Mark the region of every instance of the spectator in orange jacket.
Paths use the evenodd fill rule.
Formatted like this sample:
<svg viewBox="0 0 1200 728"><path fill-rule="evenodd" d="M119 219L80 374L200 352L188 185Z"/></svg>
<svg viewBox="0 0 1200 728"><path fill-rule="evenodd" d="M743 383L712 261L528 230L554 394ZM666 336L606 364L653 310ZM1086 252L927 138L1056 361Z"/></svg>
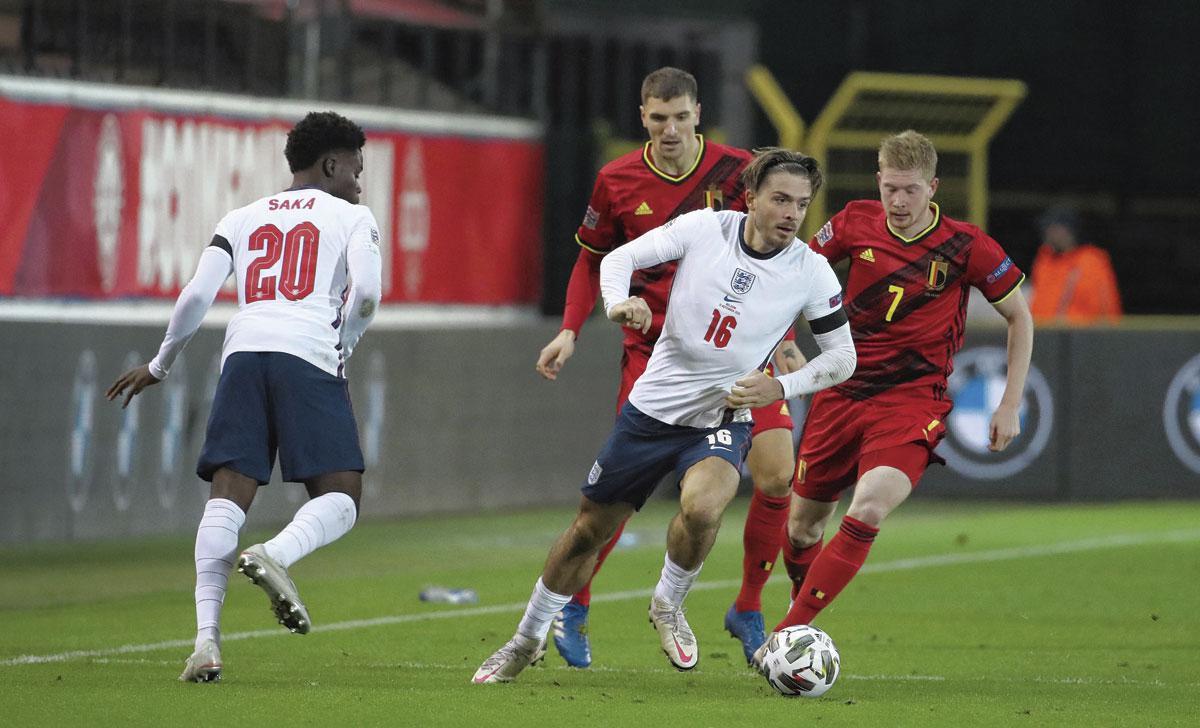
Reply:
<svg viewBox="0 0 1200 728"><path fill-rule="evenodd" d="M1043 242L1037 254L1031 271L1033 288L1031 311L1036 323L1087 325L1118 322L1122 311L1116 279L1109 254L1098 246L1079 243L1079 217L1073 209L1057 207L1046 211L1038 220Z"/></svg>

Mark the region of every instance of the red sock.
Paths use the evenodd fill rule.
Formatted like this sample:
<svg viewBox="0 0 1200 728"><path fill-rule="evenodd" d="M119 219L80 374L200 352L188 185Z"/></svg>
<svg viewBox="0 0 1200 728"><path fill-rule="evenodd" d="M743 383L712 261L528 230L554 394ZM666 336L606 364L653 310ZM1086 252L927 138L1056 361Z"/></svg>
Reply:
<svg viewBox="0 0 1200 728"><path fill-rule="evenodd" d="M776 627L776 631L788 626L811 623L818 613L833 600L850 581L865 562L874 539L878 533L877 529L846 515L842 521L839 530L814 561L805 578L799 594L784 620Z"/></svg>
<svg viewBox="0 0 1200 728"><path fill-rule="evenodd" d="M783 554L786 571L792 583L791 590L791 599L794 601L813 562L822 550L823 542L819 541L808 546L798 548L793 546L787 536L786 523L782 529L783 541Z"/></svg>
<svg viewBox="0 0 1200 728"><path fill-rule="evenodd" d="M734 603L736 611L761 611L761 592L770 575L781 547L781 539L787 522L790 494L780 497L767 496L755 488L752 496L743 533L743 543L744 549L742 586Z"/></svg>
<svg viewBox="0 0 1200 728"><path fill-rule="evenodd" d="M603 547L599 554L591 577L585 585L572 597L571 602L586 607L590 606L591 590L591 583L609 554L614 549L620 538L626 525L627 521L623 521L608 543Z"/></svg>

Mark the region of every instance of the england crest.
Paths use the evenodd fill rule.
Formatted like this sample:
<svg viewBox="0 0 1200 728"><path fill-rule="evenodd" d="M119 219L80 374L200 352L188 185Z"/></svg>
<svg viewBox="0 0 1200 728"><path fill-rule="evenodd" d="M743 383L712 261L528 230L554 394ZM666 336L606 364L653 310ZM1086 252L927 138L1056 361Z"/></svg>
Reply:
<svg viewBox="0 0 1200 728"><path fill-rule="evenodd" d="M746 294L751 288L756 278L755 274L746 271L740 268L736 268L731 281L731 286L734 293L739 294Z"/></svg>

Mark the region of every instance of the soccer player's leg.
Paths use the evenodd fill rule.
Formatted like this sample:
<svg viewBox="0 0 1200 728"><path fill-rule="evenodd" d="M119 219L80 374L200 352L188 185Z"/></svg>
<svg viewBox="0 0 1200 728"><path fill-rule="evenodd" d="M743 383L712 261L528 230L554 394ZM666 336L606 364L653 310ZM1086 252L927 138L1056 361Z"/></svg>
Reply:
<svg viewBox="0 0 1200 728"><path fill-rule="evenodd" d="M623 521L610 539L602 548L597 558L592 575L583 586L572 597L570 601L555 617L553 629L553 639L556 649L570 667L588 668L592 660L589 633L589 617L592 582L613 550L618 544L625 527ZM636 380L644 371L650 354L635 347L627 347L623 349L621 365L621 380L617 400L618 417Z"/></svg>
<svg viewBox="0 0 1200 728"><path fill-rule="evenodd" d="M179 680L195 682L212 682L220 679L222 669L220 619L229 579L237 552L239 534L259 485L269 480L273 453L270 447L265 404L265 388L257 355L239 352L226 360L213 401L197 471L198 476L213 483L197 531L194 552L196 578L195 597L197 632L194 649Z"/></svg>
<svg viewBox="0 0 1200 728"><path fill-rule="evenodd" d="M356 522L361 488L361 474L364 467L346 381L330 374L295 356L272 352L266 356L272 425L278 437L280 465L284 481L304 483L311 499L297 511L292 521L272 539L249 547L239 556L238 569L266 592L278 621L294 633L305 634L311 629L311 618L288 571L298 560L346 535Z"/></svg>
<svg viewBox="0 0 1200 728"><path fill-rule="evenodd" d="M789 613L776 629L797 624L809 624L847 585L865 562L883 520L910 495L930 461L936 459L931 450L944 434L943 420L949 405L933 403L926 407L899 406L875 408L859 418L865 425L854 496L836 534L813 561Z"/></svg>
<svg viewBox="0 0 1200 728"><path fill-rule="evenodd" d="M623 522L642 506L656 484L674 465L674 451L660 446L652 429L662 425L629 406L624 410L588 474L579 510L570 527L561 535L552 548L513 638L483 662L472 678L474 684L509 682L540 656L554 617L594 572L597 555Z"/></svg>
<svg viewBox="0 0 1200 728"><path fill-rule="evenodd" d="M765 640L761 600L762 590L771 574L784 539L784 528L787 520L795 458L792 441L791 418L786 402L777 402L771 406L751 411L754 421L751 449L747 460L754 487L743 531L743 564L742 583L737 597L725 615L724 625L729 634L741 642L745 658L749 661L755 651Z"/></svg>
<svg viewBox="0 0 1200 728"><path fill-rule="evenodd" d="M750 444L750 426L748 422L736 422L702 431L692 444L680 455L677 470L682 472L679 512L669 525L664 565L649 608L649 617L660 638L660 645L672 665L680 670L690 670L697 664L699 653L696 638L685 617L683 603L715 540L725 508L736 493L740 477L740 467Z"/></svg>

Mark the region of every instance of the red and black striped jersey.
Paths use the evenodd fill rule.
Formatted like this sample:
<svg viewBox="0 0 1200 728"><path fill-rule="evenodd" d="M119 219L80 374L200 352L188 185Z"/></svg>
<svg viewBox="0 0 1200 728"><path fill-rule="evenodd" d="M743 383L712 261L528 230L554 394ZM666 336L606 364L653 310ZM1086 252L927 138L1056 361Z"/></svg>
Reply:
<svg viewBox="0 0 1200 728"><path fill-rule="evenodd" d="M823 226L808 244L832 263L848 258L850 262L845 305L857 351L858 365L853 377L835 388L848 397L863 400L886 394L913 395L916 388L931 388L934 398L944 399L947 379L953 369L953 356L962 346L970 285L976 287L994 304L1014 292L1025 278L997 242L975 226L942 215L937 205L930 203L934 216L931 225L912 238L905 238L892 231L880 201L853 201Z"/></svg>
<svg viewBox="0 0 1200 728"><path fill-rule="evenodd" d="M752 156L748 151L708 141L698 134L700 149L694 165L680 176L673 176L656 167L651 156L649 143L606 164L598 174L585 216L576 234L576 242L591 252L602 255L685 213L704 208L745 210L744 193L740 175ZM652 326L646 334L634 329L625 329L626 346L641 345L648 351L660 336L676 264L671 262L651 268L634 271L629 295L641 296L652 310Z"/></svg>

